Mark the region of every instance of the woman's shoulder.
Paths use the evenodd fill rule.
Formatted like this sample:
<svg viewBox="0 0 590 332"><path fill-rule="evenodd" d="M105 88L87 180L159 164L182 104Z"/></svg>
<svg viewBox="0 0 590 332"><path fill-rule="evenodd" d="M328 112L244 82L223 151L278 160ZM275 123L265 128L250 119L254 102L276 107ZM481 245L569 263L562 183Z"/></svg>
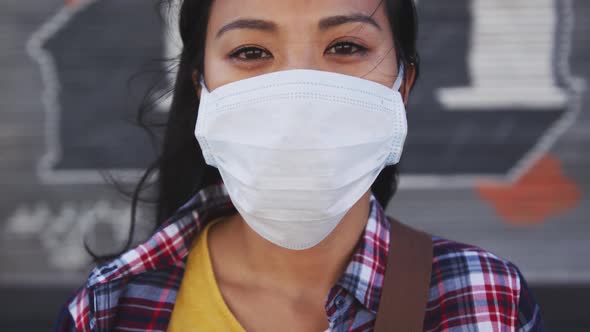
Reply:
<svg viewBox="0 0 590 332"><path fill-rule="evenodd" d="M518 279L520 272L516 265L506 259L502 258L487 250L477 246L445 239L437 236L433 236L433 263L436 270L433 269L433 277L437 276L444 279L451 278L455 278L464 275L479 274L501 276L513 279ZM511 286L516 287L519 285L512 285Z"/></svg>
<svg viewBox="0 0 590 332"><path fill-rule="evenodd" d="M118 327L135 326L136 330L143 330L143 326L137 329L138 319L149 326L148 330L165 330L163 323L169 318L184 271L190 245L198 236L202 223L196 222L192 215L188 214L181 217L172 219L155 232L149 239L115 258L99 265L92 270L85 283L63 307L55 331L86 330L111 330L115 319Z"/></svg>
<svg viewBox="0 0 590 332"><path fill-rule="evenodd" d="M95 268L85 284L77 290L62 308L55 326L55 331L75 331L112 330L115 325L119 328L134 328L138 330L166 330L166 323L169 319L174 305L176 295L179 288L184 270L184 266L180 264L161 265L136 273L130 271L129 275L112 278L106 278L97 281L95 277L96 271L101 269L109 271L115 262L109 262ZM138 265L128 265L124 268L132 268Z"/></svg>
<svg viewBox="0 0 590 332"><path fill-rule="evenodd" d="M446 328L457 327L476 327L480 330L497 330L497 327L513 327L520 331L542 331L542 324L539 309L521 272L514 263L480 247L433 236L433 263L426 321L429 330L439 330L442 325Z"/></svg>
<svg viewBox="0 0 590 332"><path fill-rule="evenodd" d="M433 236L433 261L431 281L431 300L447 298L449 294L464 295L474 296L483 292L488 293L493 299L501 295L506 299L518 299L524 278L516 265L511 262L477 246L449 240Z"/></svg>

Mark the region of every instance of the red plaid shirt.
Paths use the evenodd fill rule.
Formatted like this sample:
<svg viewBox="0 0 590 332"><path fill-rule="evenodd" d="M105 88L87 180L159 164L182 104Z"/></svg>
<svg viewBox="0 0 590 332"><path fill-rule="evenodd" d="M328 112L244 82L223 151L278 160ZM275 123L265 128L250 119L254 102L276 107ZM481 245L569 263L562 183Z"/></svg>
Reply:
<svg viewBox="0 0 590 332"><path fill-rule="evenodd" d="M223 184L202 190L147 241L110 262L94 269L87 282L63 309L56 327L56 331L165 331L169 323L191 243L208 221L234 211ZM424 323L424 331L542 331L542 322L539 310L518 268L511 263L479 248L433 237L433 260L431 285ZM389 245L390 225L380 204L371 197L371 212L363 235L344 273L326 296L325 308L331 331L372 331L378 307Z"/></svg>

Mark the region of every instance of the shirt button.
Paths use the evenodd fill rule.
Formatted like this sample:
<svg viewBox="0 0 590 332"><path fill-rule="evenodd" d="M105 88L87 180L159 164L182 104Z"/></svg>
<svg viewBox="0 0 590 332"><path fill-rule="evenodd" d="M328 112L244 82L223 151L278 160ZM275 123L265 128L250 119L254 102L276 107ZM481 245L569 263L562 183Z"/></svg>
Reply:
<svg viewBox="0 0 590 332"><path fill-rule="evenodd" d="M345 300L344 296L340 295L338 295L335 299L335 306L339 309L341 309L344 305L345 304Z"/></svg>

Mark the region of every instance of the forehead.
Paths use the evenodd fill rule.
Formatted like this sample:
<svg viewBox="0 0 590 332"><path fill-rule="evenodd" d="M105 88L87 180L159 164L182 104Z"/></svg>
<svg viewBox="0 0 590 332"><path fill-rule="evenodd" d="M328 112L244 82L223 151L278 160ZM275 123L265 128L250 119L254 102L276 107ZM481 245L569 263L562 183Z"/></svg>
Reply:
<svg viewBox="0 0 590 332"><path fill-rule="evenodd" d="M209 27L213 29L217 28L230 21L239 18L258 18L276 22L280 26L289 26L294 27L315 24L322 18L331 16L340 15L358 14L371 15L377 20L386 18L383 2L382 0L215 0L212 5L209 22Z"/></svg>

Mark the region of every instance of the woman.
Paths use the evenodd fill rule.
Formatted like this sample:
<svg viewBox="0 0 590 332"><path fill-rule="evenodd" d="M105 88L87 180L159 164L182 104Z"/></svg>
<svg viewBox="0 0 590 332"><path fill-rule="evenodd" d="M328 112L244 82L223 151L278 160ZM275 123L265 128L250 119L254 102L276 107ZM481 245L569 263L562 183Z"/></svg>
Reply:
<svg viewBox="0 0 590 332"><path fill-rule="evenodd" d="M180 11L180 29L183 47L163 151L158 163L160 189L158 218L165 221L148 241L95 269L61 315L57 330L213 331L372 331L378 309L390 239L390 224L382 208L395 192L396 170L406 133L405 105L418 72L418 56L416 50L416 13L412 0L332 0L312 1L290 0L185 0ZM541 331L541 316L522 276L514 265L478 248L433 237L432 274L423 327L426 331Z"/></svg>

